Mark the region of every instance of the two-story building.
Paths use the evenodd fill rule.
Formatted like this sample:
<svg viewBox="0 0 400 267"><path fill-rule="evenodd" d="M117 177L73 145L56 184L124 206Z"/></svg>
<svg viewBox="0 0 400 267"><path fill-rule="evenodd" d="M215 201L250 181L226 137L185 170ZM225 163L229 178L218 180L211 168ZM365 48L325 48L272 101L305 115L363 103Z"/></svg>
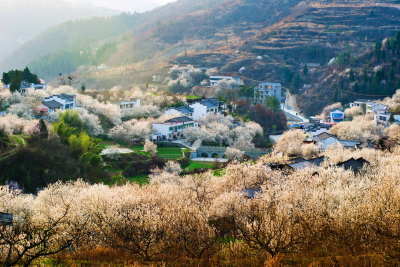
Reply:
<svg viewBox="0 0 400 267"><path fill-rule="evenodd" d="M20 93L23 94L24 94L27 89L43 90L47 88L47 85L45 84L39 84L29 83L25 81L23 81L21 82ZM43 79L42 81L44 82Z"/></svg>
<svg viewBox="0 0 400 267"><path fill-rule="evenodd" d="M223 76L210 76L210 86L216 86L218 82L220 82L222 80L234 80L238 82L240 82L240 78L239 77Z"/></svg>
<svg viewBox="0 0 400 267"><path fill-rule="evenodd" d="M164 113L167 115L188 116L187 117L194 119L193 118L194 109L188 106L182 106L180 107L174 107L165 109Z"/></svg>
<svg viewBox="0 0 400 267"><path fill-rule="evenodd" d="M358 99L352 103L350 103L350 107L358 106L359 107L362 109L365 109L362 111L366 113L367 107L367 105L370 101L371 103L371 100L365 99Z"/></svg>
<svg viewBox="0 0 400 267"><path fill-rule="evenodd" d="M40 111L41 111L43 115L43 112L55 112L53 111L72 109L76 107L76 95L70 95L62 94L60 95L56 95L50 96L45 98L45 100L40 107Z"/></svg>
<svg viewBox="0 0 400 267"><path fill-rule="evenodd" d="M367 105L367 109L366 113L368 114L373 113L377 113L379 111L387 111L389 110L389 106L375 102L368 102Z"/></svg>
<svg viewBox="0 0 400 267"><path fill-rule="evenodd" d="M391 114L392 113L388 113L387 110L379 110L375 112L374 119L377 123L377 125L387 126L389 125L389 121Z"/></svg>
<svg viewBox="0 0 400 267"><path fill-rule="evenodd" d="M280 83L262 83L260 84L254 88L254 99L256 103L264 104L265 103L267 98L273 96L277 98L279 102L283 102L282 101L281 89L282 87Z"/></svg>
<svg viewBox="0 0 400 267"><path fill-rule="evenodd" d="M169 108L164 111L164 113L169 115L174 114L181 116L186 116L197 121L201 118L206 116L211 113L217 114L221 114L223 117L222 111L227 108L226 103L215 98L208 98L197 102L193 103L188 106L184 106L176 108Z"/></svg>
<svg viewBox="0 0 400 267"><path fill-rule="evenodd" d="M183 117L179 117L168 120L162 123L153 123L153 141L159 142L164 141L170 139L177 139L182 137L182 131L187 128L197 128L198 126L198 122L186 116L181 116Z"/></svg>
<svg viewBox="0 0 400 267"><path fill-rule="evenodd" d="M140 108L140 99L131 99L129 100L125 100L113 102L110 103L116 105L117 105L123 113L131 110L135 108Z"/></svg>

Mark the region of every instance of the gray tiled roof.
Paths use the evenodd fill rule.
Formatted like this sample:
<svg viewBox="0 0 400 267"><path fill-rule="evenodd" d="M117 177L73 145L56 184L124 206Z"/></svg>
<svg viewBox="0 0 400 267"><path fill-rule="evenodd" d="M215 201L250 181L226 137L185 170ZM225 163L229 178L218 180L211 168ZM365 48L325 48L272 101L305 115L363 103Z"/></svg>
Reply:
<svg viewBox="0 0 400 267"><path fill-rule="evenodd" d="M320 141L333 137L334 138L336 137L326 132L324 132L318 135L314 136L314 138Z"/></svg>
<svg viewBox="0 0 400 267"><path fill-rule="evenodd" d="M43 103L43 105L44 105L52 109L56 108L61 107L64 105L54 100L51 101L48 101Z"/></svg>
<svg viewBox="0 0 400 267"><path fill-rule="evenodd" d="M310 166L319 166L324 162L325 158L324 156L321 157L309 160L296 163L290 164L287 165L294 169L297 170L303 169Z"/></svg>
<svg viewBox="0 0 400 267"><path fill-rule="evenodd" d="M337 164L338 167L342 167L346 170L353 170L354 173L358 172L359 170L363 168L364 165L369 165L369 162L362 158L362 157L358 159L357 160L353 158L352 158L344 162Z"/></svg>
<svg viewBox="0 0 400 267"><path fill-rule="evenodd" d="M345 147L355 147L356 145L360 145L360 143L356 141L350 140L338 140L336 141Z"/></svg>
<svg viewBox="0 0 400 267"><path fill-rule="evenodd" d="M208 101L201 101L203 102L198 102L201 104L207 107L208 108L214 108L219 107L219 105L212 103L214 102Z"/></svg>
<svg viewBox="0 0 400 267"><path fill-rule="evenodd" d="M183 117L179 117L175 118L165 121L165 123L178 122L190 122L195 120L189 118L186 116L181 116Z"/></svg>

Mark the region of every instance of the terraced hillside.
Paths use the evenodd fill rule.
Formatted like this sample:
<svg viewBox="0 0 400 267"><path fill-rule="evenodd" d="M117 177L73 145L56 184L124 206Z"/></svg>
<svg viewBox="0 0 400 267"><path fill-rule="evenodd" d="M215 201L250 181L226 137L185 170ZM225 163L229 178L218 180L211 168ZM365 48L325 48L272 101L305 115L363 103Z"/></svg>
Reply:
<svg viewBox="0 0 400 267"><path fill-rule="evenodd" d="M103 88L118 85L125 87L152 82L152 75L168 76L167 71L171 64L191 64L198 67L218 67L221 74L237 75L240 68L245 67L246 71L240 75L249 86L260 81L282 82L285 88L290 88L294 78L298 76L297 87L307 85L307 94L298 93L315 97L321 95L322 100L310 110L306 103L313 101L300 99L298 107L307 114L314 112L331 101L337 84L333 83L328 86L322 82L334 70L327 63L345 52L351 59L335 67L339 73L349 67L361 69L367 67L364 56L374 50L375 43L395 34L400 28L400 5L397 0L377 2L364 0L346 1L342 0L330 1L324 0L312 1L290 0L214 0L181 0L143 14L124 17L124 25L133 25L128 32L116 33L112 41L117 43L118 51L109 57L105 64L112 68L101 72L90 70L89 65L81 69L82 81L90 88ZM299 66L303 63L321 63L318 69L311 69L309 75L304 75ZM104 40L91 43L91 51L95 51L101 45L108 41ZM263 55L262 59L256 58Z"/></svg>

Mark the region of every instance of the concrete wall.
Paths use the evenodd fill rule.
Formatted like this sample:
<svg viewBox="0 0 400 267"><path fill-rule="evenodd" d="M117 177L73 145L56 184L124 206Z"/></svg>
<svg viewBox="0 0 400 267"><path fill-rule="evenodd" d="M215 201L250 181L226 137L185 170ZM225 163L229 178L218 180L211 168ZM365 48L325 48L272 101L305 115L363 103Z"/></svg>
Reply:
<svg viewBox="0 0 400 267"><path fill-rule="evenodd" d="M207 114L207 107L199 103L195 103L191 105L189 105L189 106L194 109L193 115L193 119L197 121L203 116L206 116Z"/></svg>

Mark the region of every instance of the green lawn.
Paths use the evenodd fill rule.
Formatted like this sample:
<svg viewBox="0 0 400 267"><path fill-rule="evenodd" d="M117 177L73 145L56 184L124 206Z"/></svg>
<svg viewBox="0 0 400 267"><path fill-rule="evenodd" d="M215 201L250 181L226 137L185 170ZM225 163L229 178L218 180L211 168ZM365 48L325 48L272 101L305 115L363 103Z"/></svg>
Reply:
<svg viewBox="0 0 400 267"><path fill-rule="evenodd" d="M144 146L134 146L130 148L134 150L140 151L144 150Z"/></svg>
<svg viewBox="0 0 400 267"><path fill-rule="evenodd" d="M157 150L160 155L167 154L177 154L182 155L182 150L181 148L171 147L172 148L166 147L159 147L161 148L157 148Z"/></svg>
<svg viewBox="0 0 400 267"><path fill-rule="evenodd" d="M16 136L12 136L13 139L20 145L24 144L23 143L22 139L20 137Z"/></svg>
<svg viewBox="0 0 400 267"><path fill-rule="evenodd" d="M194 162L193 162L189 165L188 169L190 170L199 169L203 169L205 165L206 170L207 169L209 169L213 168L213 165L207 164L204 165L204 163Z"/></svg>
<svg viewBox="0 0 400 267"><path fill-rule="evenodd" d="M141 185L146 184L150 183L149 182L148 175L139 175L141 176L130 177L132 178L127 178L130 182L135 183L137 183Z"/></svg>
<svg viewBox="0 0 400 267"><path fill-rule="evenodd" d="M201 97L192 95L188 95L187 97L186 95L186 99L201 99Z"/></svg>
<svg viewBox="0 0 400 267"><path fill-rule="evenodd" d="M159 147L158 149L157 147L158 155L161 157L168 159L177 159L182 158L182 152L181 148L171 147ZM137 151L141 151L145 149L144 148L143 146L135 146L130 148L133 149Z"/></svg>

